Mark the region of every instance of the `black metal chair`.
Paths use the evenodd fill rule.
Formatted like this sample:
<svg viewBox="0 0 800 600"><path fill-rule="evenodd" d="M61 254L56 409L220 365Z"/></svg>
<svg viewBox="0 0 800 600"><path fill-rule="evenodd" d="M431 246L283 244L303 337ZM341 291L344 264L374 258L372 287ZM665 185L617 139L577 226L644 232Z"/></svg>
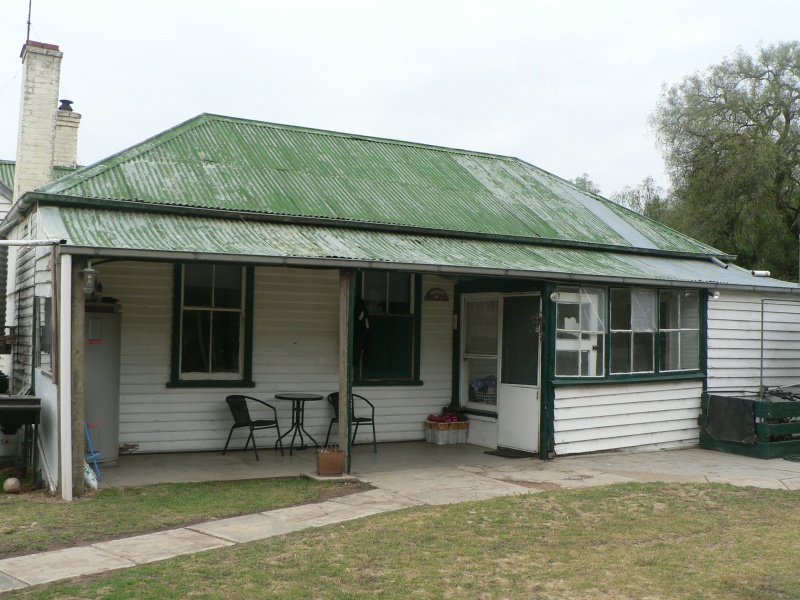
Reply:
<svg viewBox="0 0 800 600"><path fill-rule="evenodd" d="M251 441L252 441L256 459L260 461L254 435L254 431L266 429L275 428L278 438L277 444L280 448L282 457L284 454L278 422L276 409L268 403L252 397L241 395L228 395L226 401L232 414L234 422L223 450L223 455L225 454L233 432L238 428L249 428L249 435L243 451L246 451ZM247 403L248 400L257 402L271 409L274 415L274 419L261 419L253 420L250 415Z"/></svg>
<svg viewBox="0 0 800 600"><path fill-rule="evenodd" d="M369 408L370 412L370 416L357 416L351 415L351 423L355 424L353 432L353 444L355 441L356 435L360 424L372 424L374 453L377 453L376 431L375 424L375 407L371 402L362 396L353 393L354 405L356 399L363 401ZM333 408L334 412L334 416L331 420L326 438L325 445L327 445L330 437L333 424L339 422L339 392L328 394L327 400Z"/></svg>

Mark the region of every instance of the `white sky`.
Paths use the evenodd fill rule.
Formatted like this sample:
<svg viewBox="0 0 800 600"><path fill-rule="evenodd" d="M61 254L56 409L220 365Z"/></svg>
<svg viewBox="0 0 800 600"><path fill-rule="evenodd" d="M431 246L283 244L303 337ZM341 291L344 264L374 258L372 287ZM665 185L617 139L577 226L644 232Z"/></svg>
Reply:
<svg viewBox="0 0 800 600"><path fill-rule="evenodd" d="M31 39L59 45L63 52L61 97L72 99L82 118L78 161L88 165L204 112L516 156L569 180L586 172L607 196L650 175L666 187L661 158L646 124L664 83L673 83L732 54L738 45L752 53L760 42L770 44L800 37L800 0L615 1L469 0L456 1L266 0L33 0ZM15 158L21 72L20 50L25 40L28 0L0 0L0 158Z"/></svg>

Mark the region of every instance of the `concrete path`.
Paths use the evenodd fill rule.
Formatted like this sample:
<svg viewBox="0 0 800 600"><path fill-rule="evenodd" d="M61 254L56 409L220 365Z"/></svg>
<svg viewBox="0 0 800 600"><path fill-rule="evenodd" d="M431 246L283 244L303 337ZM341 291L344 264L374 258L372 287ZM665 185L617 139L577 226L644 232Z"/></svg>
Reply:
<svg viewBox="0 0 800 600"><path fill-rule="evenodd" d="M683 449L645 453L613 453L561 458L547 462L531 459L490 460L485 464L391 470L366 473L358 478L374 486L373 490L319 503L212 521L192 526L73 548L0 560L0 592L44 583L144 564L186 554L201 552L262 539L308 528L322 526L419 505L437 505L558 489L571 489L636 481L717 482L787 490L800 490L800 464L778 459L767 461L697 449Z"/></svg>

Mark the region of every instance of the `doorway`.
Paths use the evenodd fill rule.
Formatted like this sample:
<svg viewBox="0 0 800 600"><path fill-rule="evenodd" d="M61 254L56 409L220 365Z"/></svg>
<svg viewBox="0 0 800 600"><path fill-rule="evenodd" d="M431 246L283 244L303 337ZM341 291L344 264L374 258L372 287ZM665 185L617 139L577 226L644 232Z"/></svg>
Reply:
<svg viewBox="0 0 800 600"><path fill-rule="evenodd" d="M497 446L537 453L539 444L539 429L541 405L540 396L540 356L541 298L538 293L517 294L464 294L462 309L464 327L462 333L462 395L466 407L479 411L497 411Z"/></svg>

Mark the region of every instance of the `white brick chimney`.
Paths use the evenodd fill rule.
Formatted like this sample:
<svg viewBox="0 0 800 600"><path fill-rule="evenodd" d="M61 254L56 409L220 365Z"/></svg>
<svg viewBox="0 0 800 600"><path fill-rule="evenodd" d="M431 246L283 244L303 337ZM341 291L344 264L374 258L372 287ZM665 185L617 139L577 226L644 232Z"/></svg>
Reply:
<svg viewBox="0 0 800 600"><path fill-rule="evenodd" d="M56 118L62 54L55 45L32 41L27 41L22 52L23 72L13 202L17 201L25 193L53 181L54 152L56 136Z"/></svg>
<svg viewBox="0 0 800 600"><path fill-rule="evenodd" d="M54 155L54 166L60 167L77 168L77 154L78 132L81 116L79 113L73 111L71 106L72 102L68 100L60 100L61 103L56 112L55 148Z"/></svg>

